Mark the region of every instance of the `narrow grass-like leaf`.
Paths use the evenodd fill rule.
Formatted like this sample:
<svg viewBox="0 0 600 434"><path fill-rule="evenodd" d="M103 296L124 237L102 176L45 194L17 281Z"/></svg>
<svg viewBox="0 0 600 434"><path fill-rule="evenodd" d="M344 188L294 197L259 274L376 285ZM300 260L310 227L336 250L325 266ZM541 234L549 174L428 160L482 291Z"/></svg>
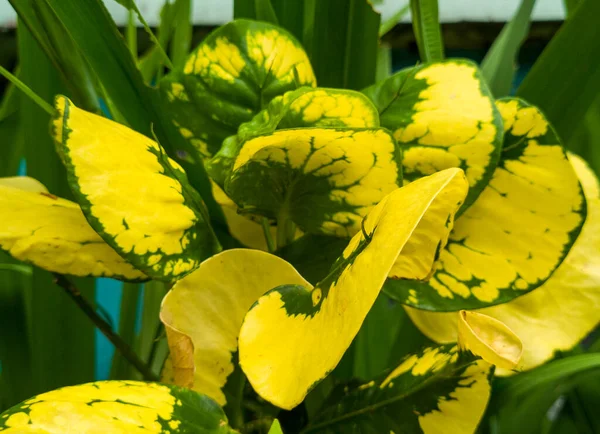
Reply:
<svg viewBox="0 0 600 434"><path fill-rule="evenodd" d="M536 0L522 0L520 6L510 22L505 25L501 32L492 45L482 62L481 67L482 73L488 84L493 95L497 98L508 96L510 92L515 72L515 62L519 49L529 30L531 13Z"/></svg>
<svg viewBox="0 0 600 434"><path fill-rule="evenodd" d="M377 61L377 50L381 17L367 0L332 0L328 1L306 0L305 4L304 31L304 45L313 66L320 87L337 87L358 90L373 84L375 80L375 72Z"/></svg>
<svg viewBox="0 0 600 434"><path fill-rule="evenodd" d="M139 284L124 283L119 314L119 322L118 333L127 344L131 346L134 344L136 322L138 310L138 302L141 288ZM128 361L124 358L120 352L116 351L113 358L110 376L110 379L130 379L132 370Z"/></svg>
<svg viewBox="0 0 600 434"><path fill-rule="evenodd" d="M276 15L270 0L255 0L255 9L256 19L260 21L264 21L272 24L279 25L278 19Z"/></svg>
<svg viewBox="0 0 600 434"><path fill-rule="evenodd" d="M150 84L159 80L162 76L163 64L164 66L163 58L160 53L158 47L153 45L139 60L138 67L141 73L145 83ZM175 29L176 19L178 14L178 10L183 3L179 2L173 4L166 0L165 1L160 13L160 23L158 27L157 36L161 46L167 46L171 40Z"/></svg>
<svg viewBox="0 0 600 434"><path fill-rule="evenodd" d="M410 0L410 4L412 16L413 28L419 50L421 60L424 62L430 62L439 61L444 59L444 48L438 14L438 0Z"/></svg>
<svg viewBox="0 0 600 434"><path fill-rule="evenodd" d="M19 110L22 94L14 85L10 84L7 88L0 105L0 137L2 137L0 144L0 176L13 176L17 174L18 168L23 156L23 138L19 128L20 124L20 110Z"/></svg>
<svg viewBox="0 0 600 434"><path fill-rule="evenodd" d="M517 95L540 107L564 141L568 143L582 119L600 92L600 29L597 25L597 18L600 14L600 2L593 0L583 0L572 15L563 25L536 62L517 91Z"/></svg>
<svg viewBox="0 0 600 434"><path fill-rule="evenodd" d="M171 54L173 65L177 68L182 67L190 51L191 47L192 34L193 30L191 20L192 7L191 0L177 0L174 5L175 11L175 16L174 21L176 24L174 27L174 34L171 43Z"/></svg>
<svg viewBox="0 0 600 434"><path fill-rule="evenodd" d="M379 33L380 38L386 35L389 31L393 29L398 22L410 11L410 2L396 11L393 15L384 21L380 24Z"/></svg>
<svg viewBox="0 0 600 434"><path fill-rule="evenodd" d="M11 4L19 16L20 21L27 27L38 44L60 74L63 83L70 92L73 100L81 107L94 112L100 112L98 96L93 83L95 78L89 67L82 57L74 42L49 6L46 0L10 0Z"/></svg>
<svg viewBox="0 0 600 434"><path fill-rule="evenodd" d="M52 276L46 271L35 269L32 278L32 287L28 295L29 314L32 319L30 333L32 370L31 375L36 391L39 392L66 385L91 381L94 377L94 327L89 321L53 282ZM54 145L49 133L50 115L44 112L27 97L23 95L21 100L22 132L25 144L27 163L27 173L47 186L50 192L62 197L71 197L71 193L66 181L65 171L54 149ZM66 91L62 86L59 74L26 28L20 24L18 28L19 53L22 81L48 103L56 93ZM78 279L77 284L85 297L94 298L93 280Z"/></svg>

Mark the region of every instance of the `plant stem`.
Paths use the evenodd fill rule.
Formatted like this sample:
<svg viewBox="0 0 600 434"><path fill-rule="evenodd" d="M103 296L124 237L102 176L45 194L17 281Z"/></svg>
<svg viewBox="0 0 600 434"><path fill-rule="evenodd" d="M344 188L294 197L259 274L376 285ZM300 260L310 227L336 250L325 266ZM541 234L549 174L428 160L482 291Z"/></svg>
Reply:
<svg viewBox="0 0 600 434"><path fill-rule="evenodd" d="M296 230L296 226L294 222L289 218L287 207L283 206L277 217L277 248L279 249L290 243L294 240Z"/></svg>
<svg viewBox="0 0 600 434"><path fill-rule="evenodd" d="M269 221L266 217L263 217L261 223L267 246L269 253L273 253L276 249L276 246L274 241L272 237L270 228Z"/></svg>
<svg viewBox="0 0 600 434"><path fill-rule="evenodd" d="M53 273L57 285L64 289L67 293L83 312L98 328L123 356L127 360L143 375L145 380L152 381L158 381L158 378L121 337L113 331L111 327L96 311L92 304L84 298L75 285L64 276L60 274Z"/></svg>

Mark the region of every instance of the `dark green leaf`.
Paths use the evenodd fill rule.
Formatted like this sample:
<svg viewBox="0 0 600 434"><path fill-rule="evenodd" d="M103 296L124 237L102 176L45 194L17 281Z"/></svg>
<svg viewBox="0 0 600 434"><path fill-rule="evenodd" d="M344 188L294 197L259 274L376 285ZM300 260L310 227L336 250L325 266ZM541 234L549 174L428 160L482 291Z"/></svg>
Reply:
<svg viewBox="0 0 600 434"><path fill-rule="evenodd" d="M375 11L368 0L356 0L349 2L345 0L305 0L304 44L313 65L319 86L343 88L358 90L374 83L377 60L377 51L379 36L380 14Z"/></svg>
<svg viewBox="0 0 600 434"><path fill-rule="evenodd" d="M270 0L255 0L255 6L256 18L257 20L267 22L275 25L279 25L278 19L276 15Z"/></svg>
<svg viewBox="0 0 600 434"><path fill-rule="evenodd" d="M482 62L481 67L482 73L488 84L493 95L497 98L508 96L510 92L515 72L515 63L518 52L523 41L526 37L529 30L531 12L536 0L522 0L519 8L510 22L506 24L488 52Z"/></svg>
<svg viewBox="0 0 600 434"><path fill-rule="evenodd" d="M413 29L419 50L421 60L424 62L430 62L439 61L444 59L444 47L438 13L438 0L410 0L410 4L412 17Z"/></svg>
<svg viewBox="0 0 600 434"><path fill-rule="evenodd" d="M574 13L564 24L540 56L517 91L517 95L540 107L548 119L555 127L563 140L568 143L588 110L600 93L600 29L597 25L596 17L600 16L600 2L593 0L583 0Z"/></svg>
<svg viewBox="0 0 600 434"><path fill-rule="evenodd" d="M31 291L28 295L29 314L32 319L30 333L32 370L31 374L34 384L35 393L66 385L90 381L94 378L94 328L91 323L69 298L54 284L50 273L35 268L33 275ZM52 193L62 197L73 197L67 184L65 171L55 151L53 142L48 131L50 116L25 96L21 95L21 118L27 163L27 174L41 181ZM25 26L19 25L18 30L21 79L35 92L49 104L56 93L65 91L61 84L60 76ZM87 299L94 299L94 281L85 279L76 279L77 285Z"/></svg>
<svg viewBox="0 0 600 434"><path fill-rule="evenodd" d="M119 321L118 334L127 345L133 346L135 338L135 331L138 308L138 303L141 289L140 284L126 283L123 286L121 302L119 312ZM113 357L110 375L110 379L117 380L125 380L131 378L131 372L135 370L131 368L126 358L117 350Z"/></svg>
<svg viewBox="0 0 600 434"><path fill-rule="evenodd" d="M171 50L174 68L179 68L183 67L185 61L190 51L191 47L192 34L193 30L191 20L192 7L191 0L176 0L174 7L176 11L174 20L175 26L173 38L171 42Z"/></svg>

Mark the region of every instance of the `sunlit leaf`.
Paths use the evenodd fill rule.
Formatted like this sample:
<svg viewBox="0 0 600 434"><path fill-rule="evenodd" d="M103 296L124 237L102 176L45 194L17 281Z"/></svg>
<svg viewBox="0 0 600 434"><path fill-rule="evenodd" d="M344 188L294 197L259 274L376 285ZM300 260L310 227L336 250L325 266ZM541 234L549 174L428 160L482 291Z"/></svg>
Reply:
<svg viewBox="0 0 600 434"><path fill-rule="evenodd" d="M152 277L168 280L183 276L198 267L201 261L214 253L220 247L207 222L204 205L196 192L188 185L186 174L176 162L168 158L159 144L124 126L77 108L66 97L58 97L55 104L58 114L53 123L53 136L68 173L70 185L86 216L91 225L107 243L126 259Z"/></svg>
<svg viewBox="0 0 600 434"><path fill-rule="evenodd" d="M571 156L571 161L582 183L587 199L587 220L578 239L564 261L545 284L534 291L505 304L484 309L480 311L503 322L520 337L524 344L524 351L521 368L528 369L538 366L553 357L555 351L570 349L596 327L600 323L597 307L600 302L600 273L598 266L600 259L598 247L600 243L600 189L597 178L581 159ZM445 343L456 340L456 313L435 313L412 309L407 309L409 314L415 323L427 336L436 341Z"/></svg>
<svg viewBox="0 0 600 434"><path fill-rule="evenodd" d="M16 258L53 272L78 276L114 277L126 280L144 280L148 278L124 260L91 228L77 204L48 193L42 184L31 178L0 178L0 207L3 211L0 215L0 248Z"/></svg>
<svg viewBox="0 0 600 434"><path fill-rule="evenodd" d="M488 183L497 164L502 144L502 119L495 106L494 101L476 65L470 61L454 59L405 69L363 91L371 98L380 113L382 126L391 130L403 150L404 179L410 181L449 167L460 167L465 171L470 187L465 209L474 201Z"/></svg>
<svg viewBox="0 0 600 434"><path fill-rule="evenodd" d="M191 53L182 69L171 72L161 83L164 104L182 135L190 142L202 158L210 157L218 151L224 138L235 134L240 124L249 121L275 97L302 86L314 86L316 82L310 63L303 49L294 37L281 28L265 23L246 20L236 20L221 27L212 33Z"/></svg>
<svg viewBox="0 0 600 434"><path fill-rule="evenodd" d="M237 432L228 427L226 416L222 410L213 400L189 390L155 383L147 383L131 381L103 381L67 387L38 395L15 406L0 415L0 431L6 434L76 432L81 434L126 432L131 434L154 433L158 434L183 433L225 434Z"/></svg>
<svg viewBox="0 0 600 434"><path fill-rule="evenodd" d="M161 311L161 320L165 323L171 354L172 375L175 384L189 387L198 392L208 395L223 406L227 401L223 388L234 369L233 355L237 352L238 334L244 317L252 305L267 291L284 284L310 286L291 265L276 256L254 250L233 249L214 256L202 263L200 269L177 282L164 299Z"/></svg>
<svg viewBox="0 0 600 434"><path fill-rule="evenodd" d="M420 223L429 212L440 214L447 220L458 210L467 193L467 183L461 170L449 169L410 184L387 195L366 217L362 231L353 238L326 278L313 287L298 285L286 285L275 288L260 298L245 317L240 334L239 343L240 364L255 390L264 398L282 408L289 409L300 403L308 392L336 366L355 336L376 298L390 270L414 234L429 229L420 227ZM424 249L411 255L416 262L421 256L430 257L431 252ZM447 236L449 229L440 237Z"/></svg>
<svg viewBox="0 0 600 434"><path fill-rule="evenodd" d="M428 310L447 311L465 308L480 308L510 301L542 285L562 262L578 235L585 219L585 200L576 175L554 130L538 109L518 99L505 99L497 102L504 119L505 141L501 159L489 184L472 206L458 218L447 246L440 254L436 270L429 282L416 282L389 280L385 290L391 296L408 305Z"/></svg>

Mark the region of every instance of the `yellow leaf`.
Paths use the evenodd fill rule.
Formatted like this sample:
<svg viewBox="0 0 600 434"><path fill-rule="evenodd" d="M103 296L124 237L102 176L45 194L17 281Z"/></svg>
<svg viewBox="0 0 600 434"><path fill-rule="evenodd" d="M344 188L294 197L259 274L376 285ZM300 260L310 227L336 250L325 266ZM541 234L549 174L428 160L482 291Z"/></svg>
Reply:
<svg viewBox="0 0 600 434"><path fill-rule="evenodd" d="M446 205L434 208L448 220L459 208L468 192L468 184L461 169L448 169L410 184L389 194L365 218L362 232L355 235L329 275L312 290L310 286L288 285L274 289L261 297L245 317L240 334L239 343L240 363L254 389L264 398L282 408L289 409L299 404L310 390L335 367L357 333L397 258L413 235L421 230L420 223L429 209L438 202ZM421 254L434 256L425 249Z"/></svg>
<svg viewBox="0 0 600 434"><path fill-rule="evenodd" d="M522 360L519 367L523 369L530 369L540 365L552 358L555 351L569 350L595 328L600 321L598 310L600 303L600 191L598 181L593 173L581 158L570 155L570 159L583 186L587 201L587 220L578 239L564 261L546 283L532 292L505 304L479 310L477 311L503 321L522 341L524 346ZM455 341L457 334L457 313L437 313L407 308L409 315L422 332L435 341L443 343Z"/></svg>
<svg viewBox="0 0 600 434"><path fill-rule="evenodd" d="M0 248L16 258L52 272L81 276L110 277L126 280L144 280L148 277L124 260L90 227L78 205L48 193L42 184L31 178L8 179L0 177L0 208L4 211L0 212Z"/></svg>

